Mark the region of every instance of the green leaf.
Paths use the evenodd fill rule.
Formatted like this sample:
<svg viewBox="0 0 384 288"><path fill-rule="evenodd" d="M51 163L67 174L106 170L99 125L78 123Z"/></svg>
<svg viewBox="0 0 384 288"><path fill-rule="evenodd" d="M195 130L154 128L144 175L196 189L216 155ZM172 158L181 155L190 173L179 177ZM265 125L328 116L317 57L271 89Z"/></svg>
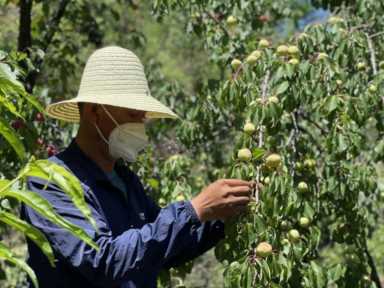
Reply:
<svg viewBox="0 0 384 288"><path fill-rule="evenodd" d="M338 106L340 101L337 95L335 95L327 97L323 105L324 109L329 113L330 113L337 109Z"/></svg>
<svg viewBox="0 0 384 288"><path fill-rule="evenodd" d="M0 210L0 221L11 226L25 234L28 237L39 247L46 256L53 267L55 266L54 261L54 256L53 251L47 239L44 234L34 227L28 223L20 219L14 215L5 211Z"/></svg>
<svg viewBox="0 0 384 288"><path fill-rule="evenodd" d="M20 159L20 160L24 160L25 158L25 149L23 144L19 138L19 137L12 129L4 120L0 119L0 133L8 142L12 147Z"/></svg>
<svg viewBox="0 0 384 288"><path fill-rule="evenodd" d="M20 93L20 95L38 110L38 111L43 112L44 112L44 108L43 107L37 99L32 95L28 93L24 92L25 93Z"/></svg>
<svg viewBox="0 0 384 288"><path fill-rule="evenodd" d="M4 63L0 63L0 87L4 87L7 89L12 89L16 91L16 92L20 94L24 92L25 91L23 86L22 83L17 80L17 76L15 72L12 71L10 66Z"/></svg>
<svg viewBox="0 0 384 288"><path fill-rule="evenodd" d="M92 217L91 211L87 204L85 200L83 189L79 180L69 171L65 168L47 160L38 160L28 164L27 169L26 176L32 176L36 177L41 178L58 185L71 199L75 205L83 214L97 231L97 226L95 221Z"/></svg>
<svg viewBox="0 0 384 288"><path fill-rule="evenodd" d="M281 83L276 89L276 90L275 94L278 95L279 95L285 92L289 87L289 82L287 81L285 81Z"/></svg>
<svg viewBox="0 0 384 288"><path fill-rule="evenodd" d="M8 97L2 96L0 93L0 104L4 107L11 113L17 117L21 118L25 120L23 116L18 112L16 107L15 106L11 101L6 98Z"/></svg>
<svg viewBox="0 0 384 288"><path fill-rule="evenodd" d="M0 243L0 258L6 260L15 265L19 267L26 272L32 281L35 287L39 287L38 283L37 278L33 270L22 260L17 258L13 255L12 251L1 242Z"/></svg>
<svg viewBox="0 0 384 288"><path fill-rule="evenodd" d="M256 147L256 149L255 147L252 151L252 155L253 159L257 160L258 159L262 158L264 156L265 152L265 150L261 148Z"/></svg>
<svg viewBox="0 0 384 288"><path fill-rule="evenodd" d="M78 226L71 223L61 216L56 213L51 205L48 200L36 193L31 191L26 191L12 190L7 190L0 192L0 198L9 197L16 199L24 203L32 208L52 222L61 227L68 230L71 233L85 242L92 247L97 250L99 249L97 245L88 235L82 228Z"/></svg>
<svg viewBox="0 0 384 288"><path fill-rule="evenodd" d="M5 92L6 96L8 94L16 93L20 95L21 96L38 110L42 112L44 109L42 106L34 96L26 92L24 87L22 83L21 82L17 80L17 76L16 72L12 72L10 66L6 64L2 63L0 63L0 85L1 91Z"/></svg>

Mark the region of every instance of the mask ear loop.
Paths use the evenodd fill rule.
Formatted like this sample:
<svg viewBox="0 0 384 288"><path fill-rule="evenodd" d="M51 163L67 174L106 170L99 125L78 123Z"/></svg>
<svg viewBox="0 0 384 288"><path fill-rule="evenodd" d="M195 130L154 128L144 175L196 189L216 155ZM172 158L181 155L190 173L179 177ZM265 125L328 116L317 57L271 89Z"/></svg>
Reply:
<svg viewBox="0 0 384 288"><path fill-rule="evenodd" d="M106 109L104 105L101 105L108 116L109 116L116 126L117 128L119 125L116 120L115 120L107 109Z"/></svg>
<svg viewBox="0 0 384 288"><path fill-rule="evenodd" d="M96 129L98 133L105 143L109 145L109 141L107 140L99 128L97 124L94 124Z"/></svg>
<svg viewBox="0 0 384 288"><path fill-rule="evenodd" d="M105 143L109 145L109 142L105 137L96 123L94 124L96 129L98 133L101 137ZM100 105L102 106L104 110L114 123L117 126L119 126L115 119L112 116L109 112L104 106L105 105Z"/></svg>

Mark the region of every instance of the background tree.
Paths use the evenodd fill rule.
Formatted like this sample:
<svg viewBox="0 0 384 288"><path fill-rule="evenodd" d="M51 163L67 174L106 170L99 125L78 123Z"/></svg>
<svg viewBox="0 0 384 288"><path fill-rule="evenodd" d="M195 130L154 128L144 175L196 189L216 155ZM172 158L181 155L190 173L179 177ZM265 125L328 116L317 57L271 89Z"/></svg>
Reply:
<svg viewBox="0 0 384 288"><path fill-rule="evenodd" d="M172 201L189 198L207 184L221 177L239 177L261 181L265 188L253 192L260 204L250 206L250 211L227 225L227 237L215 250L219 265L207 254L197 260L190 275L191 263L170 272L164 271L159 281L161 286L222 287L220 273L224 271L225 287L379 287L378 273L382 272L380 239L383 229L377 229L382 213L380 206L383 198L380 162L382 157L382 57L383 4L378 1L257 1L153 1L149 4L130 1L2 1L0 23L17 23L18 17L23 25L2 25L0 36L3 50L10 51L24 51L27 56L14 56L25 73L17 76L42 105L75 96L86 58L94 48L111 44L121 45L135 51L143 61L153 95L172 108L184 120L179 122L164 120L155 122L149 129L152 145L132 167L140 175L146 190L163 206ZM22 138L27 156L46 157L67 145L77 128L53 120L48 122L38 110L21 107L23 127L11 130ZM1 173L8 178L14 177L22 165L9 143L5 142L1 149ZM18 117L10 113L5 118L7 123L17 123ZM7 233L6 242L14 238L13 233ZM326 20L330 12L335 15Z"/></svg>

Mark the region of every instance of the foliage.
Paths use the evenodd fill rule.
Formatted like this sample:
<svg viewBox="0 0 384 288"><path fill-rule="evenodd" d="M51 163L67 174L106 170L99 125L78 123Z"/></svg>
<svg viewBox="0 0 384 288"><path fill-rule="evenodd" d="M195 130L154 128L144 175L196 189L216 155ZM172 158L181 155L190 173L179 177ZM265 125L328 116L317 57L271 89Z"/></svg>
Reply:
<svg viewBox="0 0 384 288"><path fill-rule="evenodd" d="M19 202L29 206L54 223L68 230L94 248L98 250L97 246L81 227L75 225L56 213L48 201L36 193L27 190L25 180L29 177L39 177L57 185L70 196L74 203L97 230L97 228L85 201L81 185L77 178L60 166L44 160L36 160L32 158L13 180L0 179L0 229L4 230L5 224L21 232L35 243L49 259L50 264L54 266L54 257L52 249L44 234L23 220L13 214L15 206ZM33 97L24 90L24 86L19 82L18 77L23 71L16 66L9 65L14 63L14 59L0 51L2 56L0 67L0 88L2 119L1 117L0 133L7 142L2 143L4 148L0 150L3 154L13 150L18 157L18 161L25 162L27 158L26 145L16 131L20 129L23 122L28 115L23 115L23 111L27 111L33 108L41 110L41 106ZM38 283L34 272L23 260L15 256L11 250L4 244L0 242L0 258L23 269L31 279L36 288ZM12 125L7 117L18 117ZM26 56L18 54L19 59ZM27 132L23 139L29 138Z"/></svg>
<svg viewBox="0 0 384 288"><path fill-rule="evenodd" d="M229 1L192 1L188 2L155 1L154 6L160 14L181 8L189 13L193 32L204 37L211 59L228 72L217 79L207 79L206 86L190 111L187 125L183 125L178 138L188 147L205 152L213 165L208 169L227 167L225 176L259 180L265 186L254 194L256 202L251 205L249 212L226 224L226 239L216 247L216 257L226 265L225 276L226 287L370 287L380 286L376 268L367 245L381 211L378 205L381 198L376 181L377 176L375 164L382 159L381 136L383 132L383 105L380 93L384 76L379 55L383 55L382 36L383 19L377 11L383 11L382 4L375 1L357 1L330 18L327 23L307 26L303 33L289 40L286 47L277 48L281 43L272 43L268 48L260 42L265 28L254 25L259 14L283 15L293 13L294 1ZM346 253L352 253L358 261L348 261L327 265L319 258L319 250L335 242L340 243ZM272 256L262 257L256 253L256 246L265 240L273 246ZM248 147L252 153L252 159L248 161L237 159L237 150ZM268 164L267 156L273 153L280 154L282 161L277 168ZM241 130L247 122L254 123L256 133L249 135ZM214 152L223 138L228 139L220 150L221 160ZM305 182L309 188L299 188L299 182ZM257 60L247 57L253 52ZM240 59L239 66L233 59Z"/></svg>
<svg viewBox="0 0 384 288"><path fill-rule="evenodd" d="M41 108L35 98L44 104L74 96L86 56L96 47L117 44L137 51L144 63L153 95L173 109L183 120L177 123L167 119L152 123L148 130L153 144L132 167L140 176L146 189L161 206L173 201L191 198L210 182L223 177L237 177L257 180L263 184L254 194L255 200L247 213L226 223L226 238L215 248L215 255L224 267L225 287L379 287L375 264L371 255L379 254L369 241L375 231L382 201L381 186L377 182L377 165L383 158L383 129L381 89L383 76L383 4L379 1L311 1L317 7L330 8L335 14L326 23L307 26L304 32L288 40L282 31L288 24L298 30L303 16L315 10L308 1L269 0L193 1L156 0L151 2L158 23L151 23L147 14L149 3L138 4L134 1L116 1L106 0L94 2L82 0L69 3L59 23L51 26L62 1L34 1L31 33L32 43L22 53L10 53L10 57L0 59L0 91L1 103L0 132L1 173L8 179L20 176L19 169L27 164L46 177L56 168L34 160L28 161L31 155L42 158L67 144L76 129L54 121L42 121ZM35 237L49 258L51 251L42 238L11 215L17 205L10 199L11 209L4 207L0 218ZM165 270L159 280L159 286L184 285L182 279L192 268L192 262L169 272ZM66 190L74 186L76 204L88 215L75 181L55 173L53 179ZM252 153L249 161L237 159L238 150L246 148ZM272 251L261 251L257 248L263 241L272 245ZM281 163L271 164L270 154L280 154ZM22 200L23 193L19 186L10 190ZM34 98L25 92L18 80L28 89L32 87ZM244 125L251 123L255 132L243 131ZM169 81L164 72L180 81L182 85ZM342 257L326 257L330 254L347 255ZM17 1L6 1L11 6ZM185 33L179 28L185 24Z"/></svg>

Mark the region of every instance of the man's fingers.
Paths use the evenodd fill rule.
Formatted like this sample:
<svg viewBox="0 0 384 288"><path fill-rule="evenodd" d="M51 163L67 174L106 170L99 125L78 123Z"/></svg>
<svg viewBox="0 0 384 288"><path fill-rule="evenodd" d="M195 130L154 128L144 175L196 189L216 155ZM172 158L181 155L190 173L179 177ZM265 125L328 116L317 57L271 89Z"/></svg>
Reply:
<svg viewBox="0 0 384 288"><path fill-rule="evenodd" d="M239 179L223 179L226 184L230 186L251 186L252 184L252 182Z"/></svg>
<svg viewBox="0 0 384 288"><path fill-rule="evenodd" d="M229 206L241 206L245 205L246 206L250 201L250 197L240 196L242 197L233 197L229 203L230 203Z"/></svg>
<svg viewBox="0 0 384 288"><path fill-rule="evenodd" d="M229 191L229 194L237 197L238 196L249 196L251 193L251 188L248 186L234 186L236 187L231 187Z"/></svg>

